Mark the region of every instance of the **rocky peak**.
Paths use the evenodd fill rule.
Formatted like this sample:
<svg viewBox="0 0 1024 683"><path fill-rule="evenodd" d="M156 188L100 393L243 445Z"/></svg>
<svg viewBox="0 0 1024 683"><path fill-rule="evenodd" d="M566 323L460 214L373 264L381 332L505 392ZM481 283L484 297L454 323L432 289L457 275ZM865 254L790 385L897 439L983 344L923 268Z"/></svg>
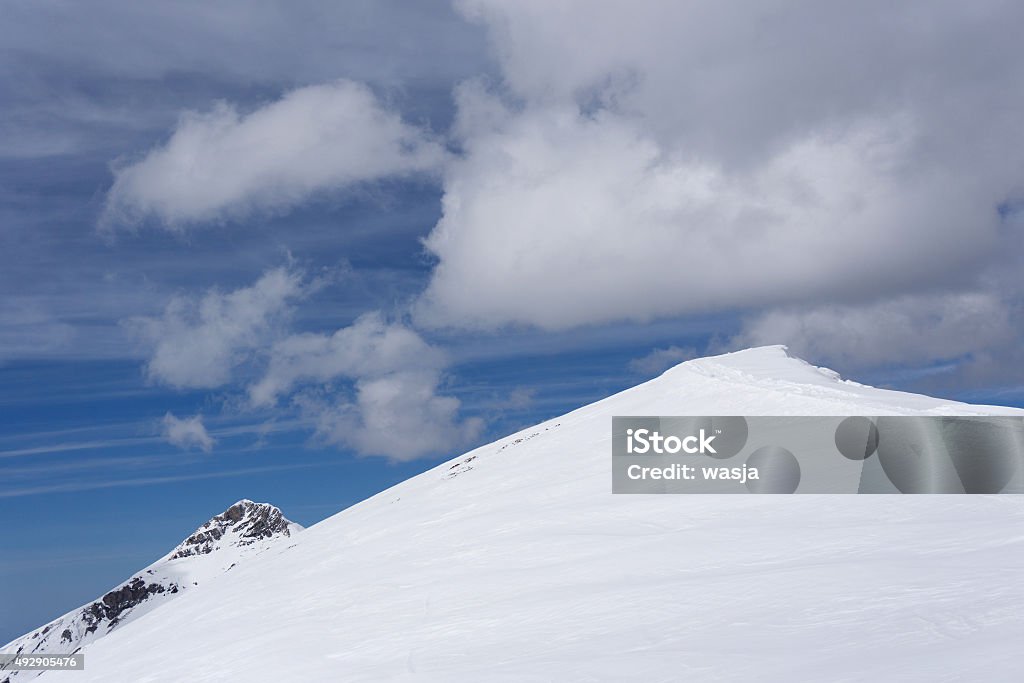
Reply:
<svg viewBox="0 0 1024 683"><path fill-rule="evenodd" d="M172 552L168 558L172 560L184 557L207 554L224 547L231 546L238 547L250 545L264 539L269 539L279 536L289 537L293 532L301 530L301 526L287 519L279 508L266 503L256 503L246 498L235 503L222 513L215 516L201 526Z"/></svg>
<svg viewBox="0 0 1024 683"><path fill-rule="evenodd" d="M104 636L116 627L141 615L233 568L237 563L270 548L303 528L287 519L277 507L244 499L234 504L205 523L170 553L97 599L2 647L0 651L33 654L77 652L82 646ZM29 670L7 672L0 662L0 683L25 683L42 672Z"/></svg>

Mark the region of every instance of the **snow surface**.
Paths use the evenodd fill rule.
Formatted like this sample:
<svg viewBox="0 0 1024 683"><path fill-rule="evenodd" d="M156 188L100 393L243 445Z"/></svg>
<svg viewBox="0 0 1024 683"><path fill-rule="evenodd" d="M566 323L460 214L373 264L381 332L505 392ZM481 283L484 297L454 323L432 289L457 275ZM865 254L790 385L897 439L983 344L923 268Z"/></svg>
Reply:
<svg viewBox="0 0 1024 683"><path fill-rule="evenodd" d="M1024 496L856 495L614 496L610 494L611 415L1015 414L1024 411L962 404L857 385L787 355L783 347L768 347L684 363L650 382L472 451L335 515L191 593L86 647L86 671L44 674L44 681L562 681L794 681L1019 681L1024 625Z"/></svg>

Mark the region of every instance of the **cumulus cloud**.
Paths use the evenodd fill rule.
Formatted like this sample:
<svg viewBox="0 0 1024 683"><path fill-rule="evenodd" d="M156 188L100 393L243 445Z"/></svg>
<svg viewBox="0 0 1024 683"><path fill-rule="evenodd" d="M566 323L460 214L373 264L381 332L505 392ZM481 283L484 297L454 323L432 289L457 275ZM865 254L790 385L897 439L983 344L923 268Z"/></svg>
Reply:
<svg viewBox="0 0 1024 683"><path fill-rule="evenodd" d="M273 405L278 398L306 385L323 387L338 379L354 383L355 400L342 398L339 393L327 391L328 395L297 393L296 400L306 414L316 420L319 434L329 442L351 447L363 455L381 455L397 461L409 460L467 445L478 437L483 425L479 419L459 419L460 402L454 397L439 395L443 369L447 360L442 352L425 341L412 329L398 322L389 322L379 313L370 313L332 334L300 334L283 339L273 345L265 375L249 388L250 399L257 406Z"/></svg>
<svg viewBox="0 0 1024 683"><path fill-rule="evenodd" d="M225 293L213 288L198 298L176 297L159 317L134 319L129 326L152 346L145 370L151 379L178 388L211 388L244 382L249 377L258 377L245 388L251 409L273 409L284 399L316 425L317 433L327 442L351 448L361 454L383 456L400 462L470 445L480 434L484 423L477 418L461 419L459 399L443 394L444 371L449 361L443 351L427 342L412 327L373 311L358 318L353 323L330 334L291 331L290 315L294 302L318 289L322 282L306 280L301 272L283 267L267 271L254 284ZM196 417L185 422L169 416L164 421L169 434L198 434L201 423ZM206 442L189 436L197 444Z"/></svg>
<svg viewBox="0 0 1024 683"><path fill-rule="evenodd" d="M504 89L520 101L532 104L569 101L589 110L612 109L638 121L663 145L691 151L697 157L722 160L731 168L771 156L781 141L798 139L821 127L822 122L871 118L893 111L913 111L941 127L929 133L961 129L968 139L940 141L949 146L967 148L984 140L992 152L998 140L969 116L974 112L1004 131L1011 130L1023 95L1008 86L1021 76L1020 48L1014 28L1024 16L1024 8L1001 0L983 0L967 5L951 0L914 0L895 6L882 0L869 0L856 6L794 0L768 5L756 1L728 3L681 3L670 0L603 4L599 9L586 0L551 3L544 0L457 0L456 7L488 31L502 71ZM971 50L950 50L951 45L967 45ZM997 103L1010 106L999 111L988 107Z"/></svg>
<svg viewBox="0 0 1024 683"><path fill-rule="evenodd" d="M448 453L453 455L474 442L482 433L483 423L479 418L459 419L460 401L454 397L438 395L439 375L435 372L402 371L375 377L358 379L355 385L357 398L349 402L304 402L304 409L316 419L318 432L326 441L355 449L359 454L383 456L395 461L406 461L429 455Z"/></svg>
<svg viewBox="0 0 1024 683"><path fill-rule="evenodd" d="M425 243L439 262L415 312L420 323L489 329L515 324L557 329L623 320L642 321L697 312L874 300L927 289L966 288L1011 242L998 207L1020 193L1024 148L1005 143L1018 138L1024 103L1019 41L1011 29L1024 10L1004 3L908 3L875 11L801 2L778 6L653 2L628 5L470 0L458 5L491 33L505 80L497 87L466 86L459 92L456 132L463 154L446 168L442 217ZM950 44L978 45L968 56L949 49Z"/></svg>
<svg viewBox="0 0 1024 683"><path fill-rule="evenodd" d="M444 158L443 148L422 130L408 124L378 100L367 86L347 80L297 89L255 111L243 113L224 101L208 112L189 112L183 115L168 141L150 151L141 160L116 169L114 183L108 194L100 225L108 227L154 219L173 230L181 230L192 224L222 220L264 210L281 211L325 191L333 191L367 181L435 170Z"/></svg>
<svg viewBox="0 0 1024 683"><path fill-rule="evenodd" d="M272 405L278 396L289 391L300 381L307 380L328 381L337 377L370 378L401 371L423 370L436 371L446 363L444 355L426 342L413 330L399 323L387 322L378 311L361 316L351 326L340 329L331 335L310 333L290 336L275 343L270 353L269 365L263 377L249 389L250 398L255 405Z"/></svg>
<svg viewBox="0 0 1024 683"><path fill-rule="evenodd" d="M154 219L173 229L263 211L280 211L316 195L395 175L437 171L443 181L442 215L423 243L436 262L426 288L411 307L414 325L492 330L512 326L556 330L720 311L737 311L746 322L732 345L787 343L799 354L848 366L1006 355L1022 326L1013 306L1022 291L1019 270L992 277L1007 255L1020 253L1020 199L1024 194L1024 147L1016 143L1024 107L1024 61L1016 28L1024 19L1024 6L992 0L971 3L916 1L848 6L796 0L782 4L649 2L594 5L583 0L460 0L459 11L488 31L500 71L497 80L465 82L457 91L449 155L438 142L382 105L366 87L347 81L303 88L251 113L222 104L211 112L186 114L168 141L138 162L118 169L104 218L109 223ZM303 286L284 281L252 307L215 291L199 302L180 300L141 327L155 347L149 375L175 386L215 386L228 380L233 368L260 355L261 377L246 388L256 408L291 400L316 419L322 436L362 452L404 459L467 441L480 425L460 418L458 401L443 394L446 358L411 327L375 313L329 334L272 332ZM691 352L672 346L633 361L636 372L653 372Z"/></svg>
<svg viewBox="0 0 1024 683"><path fill-rule="evenodd" d="M184 418L179 418L167 411L163 419L163 434L168 442L185 450L196 448L209 453L216 441L210 436L205 427L201 415Z"/></svg>
<svg viewBox="0 0 1024 683"><path fill-rule="evenodd" d="M946 295L911 295L864 304L826 305L796 309L774 310L757 315L746 321L744 329L730 341L733 348L782 343L802 357L843 367L867 367L894 364L920 365L955 359L981 349L997 349L1015 346L1019 321L1015 319L1013 305L988 292Z"/></svg>
<svg viewBox="0 0 1024 683"><path fill-rule="evenodd" d="M961 179L943 170L919 169L907 176L900 163L912 142L913 124L897 121L858 124L846 129L825 130L787 146L762 164L742 172L668 152L627 118L604 112L590 116L562 107L519 114L497 130L471 138L466 158L455 163L447 178L443 217L425 244L440 260L420 307L427 320L486 328L514 322L554 329L620 320L636 320L829 296L845 296L910 285L968 267L996 248L999 224L993 194L935 202L963 187Z"/></svg>
<svg viewBox="0 0 1024 683"><path fill-rule="evenodd" d="M645 356L631 360L628 364L629 369L634 372L645 375L656 375L667 369L685 361L698 357L696 349L689 347L681 347L673 345L668 347L655 349Z"/></svg>
<svg viewBox="0 0 1024 683"><path fill-rule="evenodd" d="M271 342L279 324L289 311L290 304L306 292L301 273L283 267L267 271L252 285L224 293L214 288L197 299L177 297L168 304L160 317L133 319L128 326L152 348L146 371L150 379L178 388L213 388L229 383L234 369L251 358L254 352Z"/></svg>

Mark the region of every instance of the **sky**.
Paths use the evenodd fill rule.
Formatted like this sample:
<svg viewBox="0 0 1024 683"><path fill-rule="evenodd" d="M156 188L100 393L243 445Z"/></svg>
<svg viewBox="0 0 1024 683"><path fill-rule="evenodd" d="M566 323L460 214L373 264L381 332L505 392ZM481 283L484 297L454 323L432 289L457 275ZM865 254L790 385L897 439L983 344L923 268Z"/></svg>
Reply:
<svg viewBox="0 0 1024 683"><path fill-rule="evenodd" d="M786 344L794 354L861 382L982 403L1024 405L1022 230L1024 226L1024 63L1019 35L1024 7L1011 1L868 3L550 2L540 0L165 2L0 0L0 460L0 518L6 531L0 566L0 641L5 642L99 595L167 551L204 521L242 497L270 502L306 526L472 447L639 383L689 358L764 344Z"/></svg>

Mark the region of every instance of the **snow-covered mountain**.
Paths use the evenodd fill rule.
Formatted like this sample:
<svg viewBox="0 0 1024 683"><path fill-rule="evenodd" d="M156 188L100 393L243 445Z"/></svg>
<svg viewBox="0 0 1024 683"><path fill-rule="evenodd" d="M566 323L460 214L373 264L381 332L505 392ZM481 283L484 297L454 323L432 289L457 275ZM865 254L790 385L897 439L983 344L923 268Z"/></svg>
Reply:
<svg viewBox="0 0 1024 683"><path fill-rule="evenodd" d="M76 652L145 614L168 604L172 600L272 547L302 530L301 526L287 519L277 507L242 499L208 521L166 555L94 601L70 612L1 648L0 652L26 654L66 654ZM37 676L39 672L29 670L4 672L1 664L2 683L19 683Z"/></svg>
<svg viewBox="0 0 1024 683"><path fill-rule="evenodd" d="M85 672L46 672L45 681L426 681L794 681L1018 681L1019 643L1024 641L1024 496L712 495L611 495L609 486L612 415L1024 415L1024 411L964 404L862 386L788 356L783 347L768 347L683 363L650 382L471 451L352 507L129 625L85 646Z"/></svg>

